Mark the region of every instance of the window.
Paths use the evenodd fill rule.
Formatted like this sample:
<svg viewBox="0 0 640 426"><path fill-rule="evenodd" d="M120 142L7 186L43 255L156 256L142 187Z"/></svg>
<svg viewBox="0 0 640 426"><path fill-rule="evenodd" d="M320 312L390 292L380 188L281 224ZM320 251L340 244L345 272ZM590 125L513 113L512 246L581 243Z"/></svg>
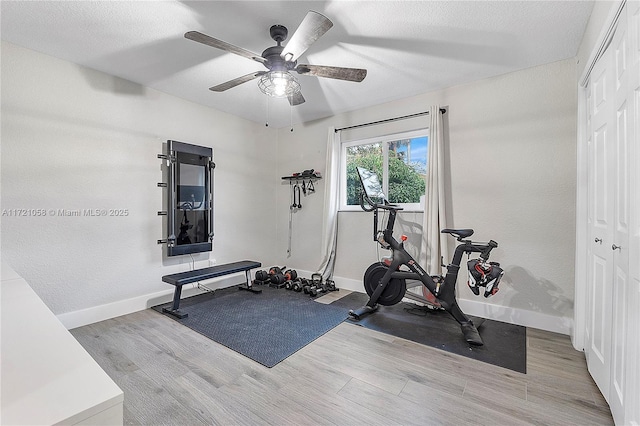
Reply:
<svg viewBox="0 0 640 426"><path fill-rule="evenodd" d="M344 142L342 146L341 191L341 210L360 210L360 201L361 185L357 174L356 167L363 167L373 171L377 174L387 198L391 203L398 204L408 210L420 210L424 208L421 198L425 195L425 181L427 166L428 129L363 140Z"/></svg>

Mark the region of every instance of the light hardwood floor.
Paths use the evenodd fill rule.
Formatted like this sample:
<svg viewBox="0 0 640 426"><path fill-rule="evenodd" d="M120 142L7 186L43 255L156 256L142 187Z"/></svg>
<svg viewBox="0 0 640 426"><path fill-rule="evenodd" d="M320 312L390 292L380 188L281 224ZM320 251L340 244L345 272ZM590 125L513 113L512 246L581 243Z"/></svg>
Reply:
<svg viewBox="0 0 640 426"><path fill-rule="evenodd" d="M414 425L526 425L607 425L613 423L608 407L588 373L583 354L574 350L567 336L531 329L527 330L527 374L522 374L345 323L340 325L271 369L265 367L216 343L154 311L146 310L72 330L73 334L125 393L124 410L125 424L158 425L263 425Z"/></svg>

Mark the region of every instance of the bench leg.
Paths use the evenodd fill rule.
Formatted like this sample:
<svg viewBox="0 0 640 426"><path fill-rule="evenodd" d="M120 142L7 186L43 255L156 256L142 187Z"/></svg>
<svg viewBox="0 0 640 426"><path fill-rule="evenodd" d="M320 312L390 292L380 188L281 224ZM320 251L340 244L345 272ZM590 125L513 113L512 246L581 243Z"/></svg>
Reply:
<svg viewBox="0 0 640 426"><path fill-rule="evenodd" d="M246 270L248 271L245 271L246 279L246 284L239 287L240 290L244 290L249 291L255 293L261 293L263 289L255 289L252 284L251 279L251 274L250 270Z"/></svg>
<svg viewBox="0 0 640 426"><path fill-rule="evenodd" d="M174 292L174 296L171 309L163 308L161 312L177 317L175 318L182 319L188 317L188 314L179 311L179 307L182 287L181 285L177 285Z"/></svg>

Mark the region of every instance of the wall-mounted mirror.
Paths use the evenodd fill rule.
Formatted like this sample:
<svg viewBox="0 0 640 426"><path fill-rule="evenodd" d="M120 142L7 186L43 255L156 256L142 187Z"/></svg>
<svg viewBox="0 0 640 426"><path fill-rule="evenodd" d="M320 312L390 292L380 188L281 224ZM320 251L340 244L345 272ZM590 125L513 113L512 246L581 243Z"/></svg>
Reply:
<svg viewBox="0 0 640 426"><path fill-rule="evenodd" d="M167 143L168 177L167 188L167 256L173 256L203 252L212 250L213 230L213 170L215 166L212 160L213 152L210 148L169 140Z"/></svg>

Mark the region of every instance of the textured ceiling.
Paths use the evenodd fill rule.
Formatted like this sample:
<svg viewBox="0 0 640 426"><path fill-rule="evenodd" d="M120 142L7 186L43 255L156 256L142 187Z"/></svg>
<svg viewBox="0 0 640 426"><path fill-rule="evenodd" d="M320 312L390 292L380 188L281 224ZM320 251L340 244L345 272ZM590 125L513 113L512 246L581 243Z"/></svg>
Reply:
<svg viewBox="0 0 640 426"><path fill-rule="evenodd" d="M265 122L268 110L270 125L280 127L316 119L575 56L593 6L592 1L293 1L69 1L5 1L1 2L1 34L3 40L98 70L201 104L213 107L256 122ZM298 76L306 102L291 109L286 99L268 98L258 90L257 79L220 93L210 92L209 87L264 68L260 63L185 39L184 32L195 30L257 53L275 44L269 35L270 25L281 24L288 27L290 37L310 9L327 16L335 25L305 52L298 62L303 63L368 69L367 77L360 83L308 76Z"/></svg>

